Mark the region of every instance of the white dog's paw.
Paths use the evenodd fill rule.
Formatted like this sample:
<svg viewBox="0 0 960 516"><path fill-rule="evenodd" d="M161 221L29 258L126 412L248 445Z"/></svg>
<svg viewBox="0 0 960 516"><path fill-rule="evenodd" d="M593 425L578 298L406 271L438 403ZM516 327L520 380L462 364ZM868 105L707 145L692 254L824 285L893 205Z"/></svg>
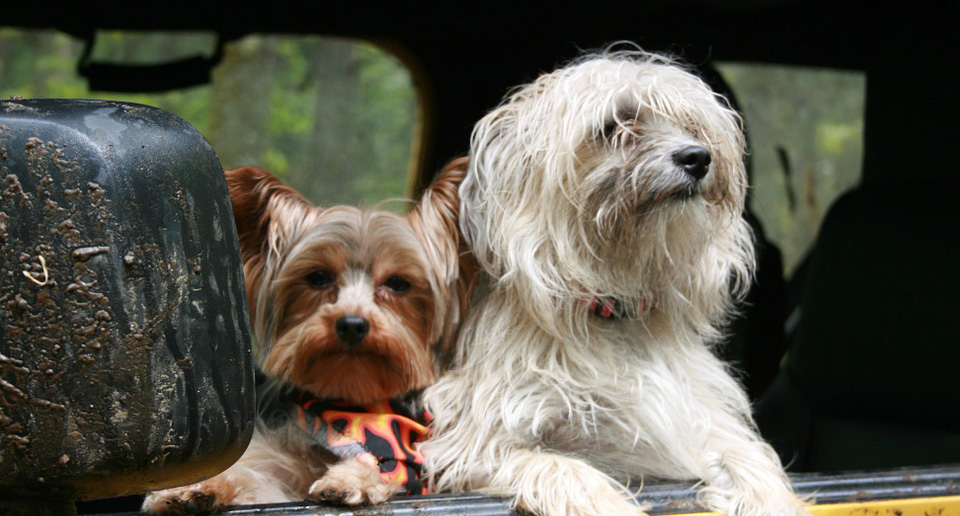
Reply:
<svg viewBox="0 0 960 516"><path fill-rule="evenodd" d="M386 500L398 491L399 486L384 483L377 468L355 459L348 459L330 467L322 477L311 485L308 491L308 495L310 499L327 501L349 505L378 504Z"/></svg>
<svg viewBox="0 0 960 516"><path fill-rule="evenodd" d="M577 500L578 506L573 508L578 511L577 514L602 515L647 516L644 507L638 506L632 497L628 497L626 493L606 485L606 489L594 490L587 494L586 498L581 502Z"/></svg>
<svg viewBox="0 0 960 516"><path fill-rule="evenodd" d="M801 504L796 504L786 503L777 507L771 506L755 507L757 506L744 505L730 511L729 514L732 516L809 516L812 514Z"/></svg>
<svg viewBox="0 0 960 516"><path fill-rule="evenodd" d="M810 516L810 512L804 507L804 502L789 492L780 491L773 493L764 493L754 492L747 495L728 497L706 496L701 496L701 502L714 511L731 516Z"/></svg>
<svg viewBox="0 0 960 516"><path fill-rule="evenodd" d="M622 493L605 485L605 488L597 489L590 492L570 493L566 495L557 497L527 496L521 495L517 497L516 508L528 513L540 516L647 516L644 508L636 504Z"/></svg>
<svg viewBox="0 0 960 516"><path fill-rule="evenodd" d="M181 487L154 492L147 495L142 506L142 511L153 515L190 515L222 511L227 506L233 503L236 493L235 489L223 483L208 483L204 482Z"/></svg>
<svg viewBox="0 0 960 516"><path fill-rule="evenodd" d="M582 460L551 453L529 450L518 450L506 461L500 465L500 470L488 487L479 490L495 495L514 495L514 507L538 516L646 516L644 509L638 505L629 490L617 484L615 480Z"/></svg>
<svg viewBox="0 0 960 516"><path fill-rule="evenodd" d="M741 504L740 511L733 513L737 516L810 516L810 512L805 508L803 502L791 494L786 494L779 501L761 500L762 504L754 504L749 502Z"/></svg>
<svg viewBox="0 0 960 516"><path fill-rule="evenodd" d="M623 492L608 486L604 489L593 490L581 497L574 497L567 502L568 509L566 513L570 515L587 516L615 515L620 516L647 516L644 508L636 504L632 497L627 497Z"/></svg>

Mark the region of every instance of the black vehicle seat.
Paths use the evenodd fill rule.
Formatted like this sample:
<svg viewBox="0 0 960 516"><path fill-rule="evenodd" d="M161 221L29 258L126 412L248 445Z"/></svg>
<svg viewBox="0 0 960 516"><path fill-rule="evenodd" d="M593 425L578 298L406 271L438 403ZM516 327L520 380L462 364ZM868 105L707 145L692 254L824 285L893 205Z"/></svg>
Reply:
<svg viewBox="0 0 960 516"><path fill-rule="evenodd" d="M755 400L770 386L776 375L785 350L784 327L786 320L786 283L783 277L783 261L782 254L778 247L767 239L760 221L748 210L743 214L754 233L757 264L754 281L743 303L738 308L738 314L728 329L729 336L717 349L718 355L730 364L751 400Z"/></svg>
<svg viewBox="0 0 960 516"><path fill-rule="evenodd" d="M953 191L918 185L911 187L863 187L840 198L827 215L811 263L801 309L801 322L783 370L758 406L758 424L793 470L822 471L960 462L960 382L956 381L960 355L960 255L956 252L960 237L960 206Z"/></svg>
<svg viewBox="0 0 960 516"><path fill-rule="evenodd" d="M889 62L869 73L865 162L862 185L838 199L825 218L811 258L800 308L800 321L785 362L771 388L758 402L756 417L761 430L794 471L831 471L960 462L960 384L957 380L960 352L960 207L957 197L959 182L949 163L949 141L956 138L956 129L942 125L951 118L935 100L948 89L942 85L927 85L924 101L903 103L918 82L903 80L903 71L892 69Z"/></svg>

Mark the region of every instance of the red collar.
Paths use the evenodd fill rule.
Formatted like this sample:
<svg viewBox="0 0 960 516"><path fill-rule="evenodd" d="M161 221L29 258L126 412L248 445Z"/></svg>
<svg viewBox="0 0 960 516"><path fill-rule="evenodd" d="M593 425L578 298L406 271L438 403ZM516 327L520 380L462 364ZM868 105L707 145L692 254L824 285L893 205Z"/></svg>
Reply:
<svg viewBox="0 0 960 516"><path fill-rule="evenodd" d="M590 314L601 318L610 320L637 319L643 316L648 311L648 302L644 297L634 311L630 311L622 302L614 298L592 298L588 304L588 310Z"/></svg>

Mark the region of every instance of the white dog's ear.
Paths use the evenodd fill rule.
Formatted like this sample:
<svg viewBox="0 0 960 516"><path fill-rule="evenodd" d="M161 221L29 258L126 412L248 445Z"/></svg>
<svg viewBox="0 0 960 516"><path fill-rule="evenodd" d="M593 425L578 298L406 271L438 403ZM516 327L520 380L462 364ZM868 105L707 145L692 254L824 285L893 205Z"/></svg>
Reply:
<svg viewBox="0 0 960 516"><path fill-rule="evenodd" d="M470 253L466 250L459 224L460 212L459 188L467 172L468 158L462 157L453 160L445 166L424 192L418 203L408 215L410 225L423 243L434 271L437 273L441 297L448 299L452 313L440 318L449 322L441 331L439 355L444 356L446 347L452 344L452 332L458 325L460 316L466 308L477 267Z"/></svg>

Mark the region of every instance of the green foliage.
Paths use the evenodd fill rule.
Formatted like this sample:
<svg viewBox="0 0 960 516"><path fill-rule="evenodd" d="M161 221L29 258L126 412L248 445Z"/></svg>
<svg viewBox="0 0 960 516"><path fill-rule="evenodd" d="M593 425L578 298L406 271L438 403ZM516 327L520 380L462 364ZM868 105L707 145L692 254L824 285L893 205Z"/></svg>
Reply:
<svg viewBox="0 0 960 516"><path fill-rule="evenodd" d="M748 136L751 179L750 208L760 221L768 239L777 245L784 254L785 272L789 276L805 255L814 240L825 212L835 199L858 182L861 174L865 81L864 73L779 66L727 63L719 68L739 102Z"/></svg>
<svg viewBox="0 0 960 516"><path fill-rule="evenodd" d="M839 156L852 147L858 146L863 137L863 119L849 123L836 123L824 122L817 127L815 136L817 147L826 153Z"/></svg>
<svg viewBox="0 0 960 516"><path fill-rule="evenodd" d="M177 114L198 128L211 142L225 168L247 165L261 165L285 180L313 201L324 204L338 203L373 204L385 199L404 196L416 120L416 99L409 73L398 60L371 44L307 36L280 36L252 35L227 45L223 62L214 71L212 84L160 94L123 94L89 91L84 79L76 74L76 66L83 49L83 43L60 32L0 29L0 96L107 99L151 105ZM94 60L127 63L159 63L212 52L215 39L209 34L99 32L93 54Z"/></svg>

